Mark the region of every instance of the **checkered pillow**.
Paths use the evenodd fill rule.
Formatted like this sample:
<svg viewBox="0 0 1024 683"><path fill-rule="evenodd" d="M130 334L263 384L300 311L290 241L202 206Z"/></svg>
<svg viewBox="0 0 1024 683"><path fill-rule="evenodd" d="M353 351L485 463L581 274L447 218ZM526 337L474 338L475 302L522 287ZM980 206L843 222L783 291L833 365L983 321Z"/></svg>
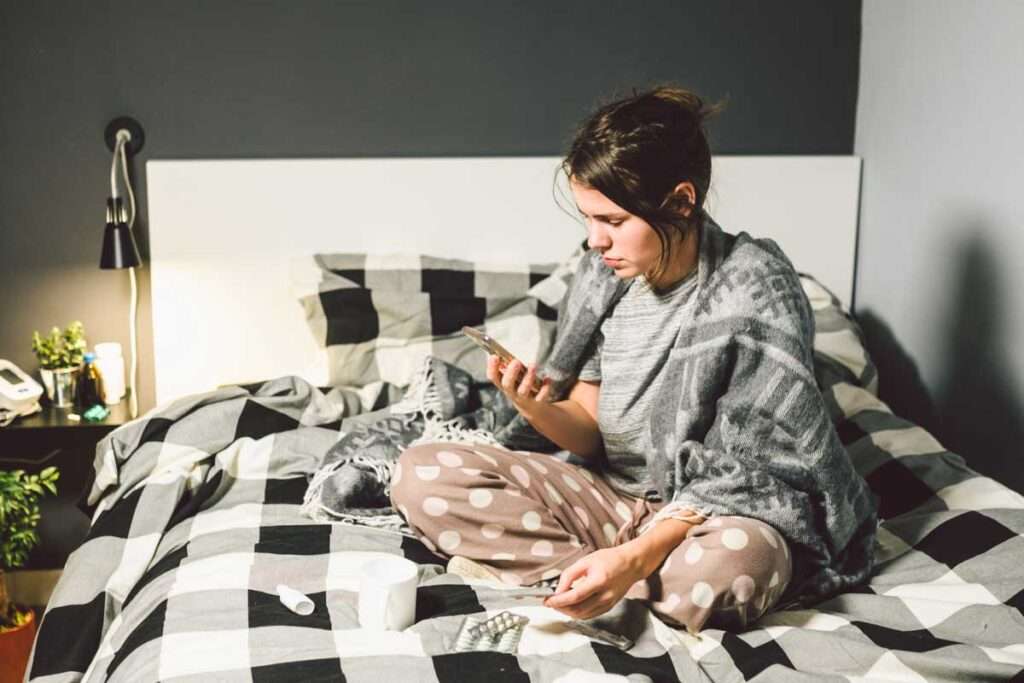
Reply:
<svg viewBox="0 0 1024 683"><path fill-rule="evenodd" d="M314 258L322 274L317 293L300 298L312 333L327 353L328 381L331 386L362 387L378 380L405 387L428 354L467 369L477 381L486 381L486 355L460 332L464 324L484 329L525 362L541 361L546 355L554 339L558 306L582 249L576 251L565 263L508 265L418 255L317 254Z"/></svg>
<svg viewBox="0 0 1024 683"><path fill-rule="evenodd" d="M813 311L815 326L813 345L816 378L822 391L827 391L836 383L848 383L864 389L877 396L878 372L864 345L864 335L859 325L834 294L812 276L800 273L800 281ZM845 417L841 412L833 411L833 421L838 421Z"/></svg>

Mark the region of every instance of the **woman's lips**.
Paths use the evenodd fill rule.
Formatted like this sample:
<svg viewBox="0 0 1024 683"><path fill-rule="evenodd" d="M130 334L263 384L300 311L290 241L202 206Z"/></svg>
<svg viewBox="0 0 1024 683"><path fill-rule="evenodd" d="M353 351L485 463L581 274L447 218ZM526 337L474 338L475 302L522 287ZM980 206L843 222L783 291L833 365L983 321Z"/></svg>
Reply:
<svg viewBox="0 0 1024 683"><path fill-rule="evenodd" d="M621 259L617 259L606 257L602 257L605 264L612 268L618 268L621 264Z"/></svg>

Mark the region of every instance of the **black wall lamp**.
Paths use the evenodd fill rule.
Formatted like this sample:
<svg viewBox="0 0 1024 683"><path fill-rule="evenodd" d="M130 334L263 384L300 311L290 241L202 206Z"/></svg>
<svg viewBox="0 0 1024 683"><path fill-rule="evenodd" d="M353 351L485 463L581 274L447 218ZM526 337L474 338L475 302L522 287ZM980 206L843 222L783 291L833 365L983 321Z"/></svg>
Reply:
<svg viewBox="0 0 1024 683"><path fill-rule="evenodd" d="M128 269L131 285L130 326L131 365L126 384L131 419L137 417L138 411L137 393L135 389L137 372L137 341L136 334L137 322L138 292L135 268L141 266L141 260L133 230L136 214L135 198L128 172L127 158L138 153L143 146L145 138L143 129L137 121L129 117L117 117L106 126L104 136L107 146L114 154L110 170L111 196L107 199L105 228L100 263L102 269ZM125 193L128 199L127 207L118 190L118 166L120 166Z"/></svg>
<svg viewBox="0 0 1024 683"><path fill-rule="evenodd" d="M144 132L136 120L126 117L120 117L113 120L107 125L104 135L108 147L113 153L110 175L111 195L107 200L107 217L100 263L100 267L104 269L132 268L142 264L132 229L134 224L136 210L133 192L127 169L127 155L134 155L140 151L144 143ZM118 191L117 171L120 164L124 187L129 199L130 215L126 211L123 200Z"/></svg>

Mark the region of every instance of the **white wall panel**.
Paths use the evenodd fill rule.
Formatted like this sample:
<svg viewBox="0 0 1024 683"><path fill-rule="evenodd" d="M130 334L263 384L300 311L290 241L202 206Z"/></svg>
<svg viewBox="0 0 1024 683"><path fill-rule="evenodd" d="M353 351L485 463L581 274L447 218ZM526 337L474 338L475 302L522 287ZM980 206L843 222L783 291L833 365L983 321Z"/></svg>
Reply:
<svg viewBox="0 0 1024 683"><path fill-rule="evenodd" d="M325 382L324 353L315 346L296 298L315 289L317 275L310 256L316 252L421 253L497 262L548 262L563 259L585 235L581 224L560 209L553 194L558 158L508 158L330 159L304 160L155 160L147 163L150 228L156 393L158 403L230 382L252 381L294 373L320 385ZM776 238L800 270L812 272L847 302L851 299L860 161L852 157L716 157L710 211L725 229ZM574 208L564 184L556 193L565 209Z"/></svg>

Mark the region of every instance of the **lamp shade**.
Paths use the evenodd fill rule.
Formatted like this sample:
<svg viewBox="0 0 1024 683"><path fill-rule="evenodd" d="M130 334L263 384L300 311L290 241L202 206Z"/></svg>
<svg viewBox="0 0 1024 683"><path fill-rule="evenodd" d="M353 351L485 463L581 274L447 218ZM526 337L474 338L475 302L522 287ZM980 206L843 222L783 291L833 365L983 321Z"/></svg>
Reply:
<svg viewBox="0 0 1024 683"><path fill-rule="evenodd" d="M141 260L132 230L122 218L120 206L116 206L113 199L108 198L107 219L103 241L100 263L100 269L119 269L140 266ZM119 197L116 204L120 205L121 201Z"/></svg>

